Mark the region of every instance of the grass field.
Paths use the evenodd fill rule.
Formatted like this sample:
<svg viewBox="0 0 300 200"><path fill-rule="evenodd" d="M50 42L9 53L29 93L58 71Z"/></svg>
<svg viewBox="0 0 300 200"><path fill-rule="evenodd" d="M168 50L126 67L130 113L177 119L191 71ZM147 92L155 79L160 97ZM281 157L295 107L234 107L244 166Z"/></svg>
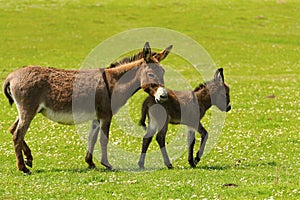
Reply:
<svg viewBox="0 0 300 200"><path fill-rule="evenodd" d="M216 145L201 161L195 169L191 169L187 162L187 153L172 162L176 169L168 170L162 165L156 170L135 171L125 170L107 171L97 162L98 170L88 170L84 158L86 151L86 144L73 126L63 126L52 122L39 115L34 120L26 136L26 140L33 151L34 161L31 176L26 176L17 171L12 141L8 129L17 115L15 106L11 107L1 91L0 98L1 107L0 124L0 199L183 199L300 199L300 137L299 133L300 115L300 72L300 2L296 0L271 0L185 1L159 0L146 2L125 0L121 1L110 1L98 3L94 1L46 1L42 0L26 1L11 1L1 0L0 8L0 85L11 71L25 65L37 65L64 68L79 68L87 55L96 45L115 34L135 28L148 27L162 27L175 30L192 38L204 47L218 66L224 68L226 82L231 86L231 103L233 108L226 116L225 125ZM139 152L141 141L132 141L118 132L115 124L112 125L111 141L124 140L123 147ZM193 74L187 70L183 74L193 87L203 80L194 78ZM171 54L162 64L180 66L175 57ZM139 118L139 108L131 112L135 120ZM154 141L151 146L152 151L159 148ZM132 101L136 101L145 94L141 92ZM172 127L169 134L171 138L177 127ZM236 187L223 186L232 182Z"/></svg>

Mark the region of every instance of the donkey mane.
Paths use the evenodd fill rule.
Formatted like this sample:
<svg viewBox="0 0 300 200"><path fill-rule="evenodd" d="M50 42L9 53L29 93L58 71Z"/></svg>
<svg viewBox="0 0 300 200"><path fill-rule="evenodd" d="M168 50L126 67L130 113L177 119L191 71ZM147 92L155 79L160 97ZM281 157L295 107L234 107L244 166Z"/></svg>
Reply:
<svg viewBox="0 0 300 200"><path fill-rule="evenodd" d="M127 64L132 62L135 61L139 60L143 58L143 51L139 51L141 52L135 54L131 56L124 57L124 58L120 60L110 64L111 65L107 68L113 68L117 67L121 65ZM151 56L155 56L157 53L155 52L151 52Z"/></svg>
<svg viewBox="0 0 300 200"><path fill-rule="evenodd" d="M142 58L143 58L143 53L142 51L138 53L137 53L130 57L131 56L128 56L120 60L110 64L109 68L114 68L119 66L122 65L138 60Z"/></svg>
<svg viewBox="0 0 300 200"><path fill-rule="evenodd" d="M199 84L193 91L193 92L197 92L203 89L212 85L213 83L214 85L214 80L209 80L211 81L207 81ZM226 83L223 84L228 85Z"/></svg>
<svg viewBox="0 0 300 200"><path fill-rule="evenodd" d="M193 91L196 92L206 87L206 83L202 83L198 85Z"/></svg>

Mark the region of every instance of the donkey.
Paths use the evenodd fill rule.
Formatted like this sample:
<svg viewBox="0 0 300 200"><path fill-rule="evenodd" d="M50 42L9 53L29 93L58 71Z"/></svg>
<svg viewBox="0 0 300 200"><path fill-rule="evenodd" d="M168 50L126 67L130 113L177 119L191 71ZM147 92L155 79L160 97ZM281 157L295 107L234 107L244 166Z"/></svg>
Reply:
<svg viewBox="0 0 300 200"><path fill-rule="evenodd" d="M85 160L88 164L90 169L96 168L96 166L94 162L93 161L93 153L100 129L100 124L98 120L93 120L91 124L91 125L88 138L88 150L86 154ZM129 63L140 59L143 58L143 51L142 51L130 57L126 57L119 61L110 64L109 68L113 68L121 66L127 63ZM171 45L164 50L160 52L152 52L151 50L151 55L159 61L162 61L170 52L173 46ZM160 100L155 99L155 101L160 102L164 101L167 97L162 96ZM160 91L156 91L158 92L157 95ZM148 92L147 90L146 88L146 92Z"/></svg>
<svg viewBox="0 0 300 200"><path fill-rule="evenodd" d="M148 42L146 42L143 49L142 58L132 62L123 64L116 68L80 70L67 70L34 66L29 66L18 69L9 74L3 84L3 90L11 106L15 101L18 112L18 117L9 129L13 136L13 140L17 166L19 170L27 174L32 174L25 164L31 168L33 159L30 149L24 139L31 122L37 113L40 113L51 120L63 124L74 124L92 120L97 121L100 125L101 132L100 141L102 152L101 164L108 169L112 169L107 157L107 147L109 136L109 130L112 117L118 110L137 90L142 89L159 102L167 98L167 93L164 87L164 70L159 62L166 57L169 52L167 51L156 57L152 56L151 49ZM84 102L90 102L93 104L87 106ZM26 158L23 158L23 152ZM127 77L124 80L123 76Z"/></svg>
<svg viewBox="0 0 300 200"><path fill-rule="evenodd" d="M164 159L164 163L169 169L173 168L168 156L165 146L165 138L168 127L168 123L175 124L183 124L188 126L188 161L191 167L196 167L204 151L205 145L208 138L208 133L200 122L208 109L213 105L217 106L222 111L228 112L231 109L229 91L229 87L224 81L223 69L221 68L215 72L214 79L208 82L201 84L192 91L179 91L167 90L168 94L168 99L165 101L158 104L155 101L153 97L149 96L144 100L142 107L142 115L139 122L146 130L145 121L148 116L148 126L147 131L143 138L142 149L138 164L141 169L143 169L147 150L154 134L158 131L156 138L157 141ZM193 152L195 141L195 130L201 134L201 142L200 147L196 155L195 159L193 159Z"/></svg>

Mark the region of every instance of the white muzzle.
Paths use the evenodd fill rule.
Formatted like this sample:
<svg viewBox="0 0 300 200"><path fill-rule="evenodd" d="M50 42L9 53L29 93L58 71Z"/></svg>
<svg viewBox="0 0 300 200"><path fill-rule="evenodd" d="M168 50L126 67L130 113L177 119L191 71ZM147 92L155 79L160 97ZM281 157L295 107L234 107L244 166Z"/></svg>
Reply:
<svg viewBox="0 0 300 200"><path fill-rule="evenodd" d="M161 87L159 87L156 92L154 96L155 97L155 101L158 103L162 102L167 100L168 96L167 91L165 88Z"/></svg>

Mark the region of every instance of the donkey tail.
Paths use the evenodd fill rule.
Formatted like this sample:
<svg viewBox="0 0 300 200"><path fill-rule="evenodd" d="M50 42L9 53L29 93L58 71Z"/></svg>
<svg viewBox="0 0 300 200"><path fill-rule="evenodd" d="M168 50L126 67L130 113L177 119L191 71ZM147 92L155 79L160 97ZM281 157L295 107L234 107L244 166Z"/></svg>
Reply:
<svg viewBox="0 0 300 200"><path fill-rule="evenodd" d="M145 123L148 112L148 110L147 99L143 102L142 106L141 119L140 117L139 124L141 127L142 125L145 131L147 128L146 123Z"/></svg>
<svg viewBox="0 0 300 200"><path fill-rule="evenodd" d="M13 100L10 88L10 80L8 79L6 79L3 84L3 91L6 97L9 101L9 102L11 106L14 102L14 100Z"/></svg>

